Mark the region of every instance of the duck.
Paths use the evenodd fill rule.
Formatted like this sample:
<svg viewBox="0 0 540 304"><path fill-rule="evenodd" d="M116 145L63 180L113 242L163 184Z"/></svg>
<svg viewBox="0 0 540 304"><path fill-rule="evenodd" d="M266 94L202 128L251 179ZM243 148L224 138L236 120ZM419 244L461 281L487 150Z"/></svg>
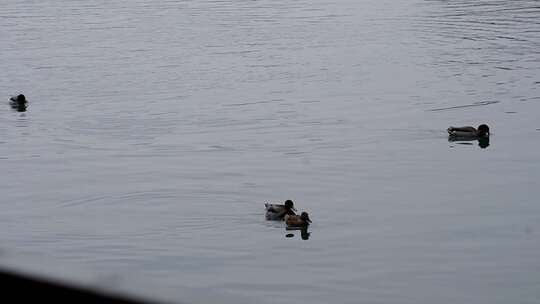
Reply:
<svg viewBox="0 0 540 304"><path fill-rule="evenodd" d="M286 215L296 215L293 201L291 200L286 200L283 205L277 204L273 204L265 203L266 213L266 219L271 220L283 220Z"/></svg>
<svg viewBox="0 0 540 304"><path fill-rule="evenodd" d="M476 130L473 126L453 127L452 126L447 129L448 132L450 137L467 138L475 139L480 138L488 138L490 134L490 132L489 128L487 124L480 124Z"/></svg>
<svg viewBox="0 0 540 304"><path fill-rule="evenodd" d="M301 215L288 215L290 214L285 215L285 221L287 225L287 227L307 227L312 222L307 212L302 212Z"/></svg>
<svg viewBox="0 0 540 304"><path fill-rule="evenodd" d="M16 96L12 96L10 99L10 104L11 108L18 111L19 112L25 112L27 108L27 101L24 95L22 94L20 94Z"/></svg>
<svg viewBox="0 0 540 304"><path fill-rule="evenodd" d="M16 96L12 96L10 99L11 104L12 103L23 104L27 103L27 101L24 94L20 94Z"/></svg>

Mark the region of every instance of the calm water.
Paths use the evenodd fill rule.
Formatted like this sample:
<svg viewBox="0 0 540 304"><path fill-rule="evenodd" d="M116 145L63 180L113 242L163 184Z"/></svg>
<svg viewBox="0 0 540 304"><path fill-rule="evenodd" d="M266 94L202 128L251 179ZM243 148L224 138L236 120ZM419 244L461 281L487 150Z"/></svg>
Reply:
<svg viewBox="0 0 540 304"><path fill-rule="evenodd" d="M540 303L540 5L539 1L342 0L103 1L3 0L0 13L1 93L5 102L0 108L0 242L2 251L30 252L126 280L132 276L149 283L148 293L167 294L176 301L197 302L209 290L218 295L216 304L246 299L252 303ZM263 203L293 199L299 209L308 211L314 222L307 234L286 231L282 223L265 222ZM489 147L481 149L476 142L449 142L444 130L451 125L476 125L485 122L493 129ZM11 110L7 98L22 91L30 101L27 112ZM189 300L181 288L202 291ZM69 267L56 271L70 273Z"/></svg>

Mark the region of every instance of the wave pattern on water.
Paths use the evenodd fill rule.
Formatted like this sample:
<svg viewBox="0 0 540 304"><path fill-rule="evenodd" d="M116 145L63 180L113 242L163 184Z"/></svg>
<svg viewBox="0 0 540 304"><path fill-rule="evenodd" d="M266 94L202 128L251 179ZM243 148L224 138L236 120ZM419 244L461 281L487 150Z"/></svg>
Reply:
<svg viewBox="0 0 540 304"><path fill-rule="evenodd" d="M349 0L224 0L112 1L2 0L0 15L2 70L0 85L5 104L0 104L0 220L1 246L38 252L106 272L134 271L183 300L186 294L178 286L254 297L257 303L482 303L538 303L539 262L537 236L540 210L537 201L540 177L538 106L540 83L540 9L537 1ZM308 234L285 230L284 222L265 222L263 203L291 199L314 220ZM448 125L476 125L487 120L494 135L488 148L447 142ZM7 98L23 91L30 102L27 111L21 114L8 107ZM237 303L227 298L208 303Z"/></svg>
<svg viewBox="0 0 540 304"><path fill-rule="evenodd" d="M530 90L540 73L540 23L538 19L540 8L537 1L526 0L514 1L448 1L430 0L418 2L417 6L422 10L422 14L414 17L417 36L430 50L432 60L426 63L440 71L436 77L450 87L455 86L465 87L461 99L471 99L475 103L494 94L500 97L497 101L505 103L515 100L528 100L538 97L538 90ZM456 97L443 95L442 99L448 99L444 107L452 107Z"/></svg>

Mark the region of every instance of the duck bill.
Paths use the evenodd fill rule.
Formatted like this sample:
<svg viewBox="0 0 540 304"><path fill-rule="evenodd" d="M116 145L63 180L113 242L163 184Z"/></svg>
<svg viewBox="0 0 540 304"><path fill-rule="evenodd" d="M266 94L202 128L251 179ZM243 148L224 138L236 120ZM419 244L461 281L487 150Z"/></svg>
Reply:
<svg viewBox="0 0 540 304"><path fill-rule="evenodd" d="M308 223L312 223L311 219L307 218L306 220Z"/></svg>

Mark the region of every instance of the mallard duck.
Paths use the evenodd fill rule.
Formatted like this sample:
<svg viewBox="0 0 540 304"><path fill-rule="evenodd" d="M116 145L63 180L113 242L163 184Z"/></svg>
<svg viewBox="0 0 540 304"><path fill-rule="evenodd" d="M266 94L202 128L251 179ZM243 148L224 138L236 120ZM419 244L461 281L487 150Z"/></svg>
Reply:
<svg viewBox="0 0 540 304"><path fill-rule="evenodd" d="M10 98L10 104L11 108L20 112L22 112L26 111L27 107L27 101L24 95L22 94L17 95L19 96L14 96Z"/></svg>
<svg viewBox="0 0 540 304"><path fill-rule="evenodd" d="M313 221L311 221L307 212L302 212L301 215L285 215L285 221L288 227L307 227Z"/></svg>
<svg viewBox="0 0 540 304"><path fill-rule="evenodd" d="M456 127L452 127L452 126L447 129L449 136L453 137L474 138L482 138L489 137L490 133L489 128L486 124L480 124L476 130L473 126Z"/></svg>
<svg viewBox="0 0 540 304"><path fill-rule="evenodd" d="M265 204L266 212L266 219L271 220L282 220L285 216L286 215L295 215L296 208L295 210L294 205L294 203L290 200L286 200L284 204L283 205L277 204L271 204L267 203Z"/></svg>
<svg viewBox="0 0 540 304"><path fill-rule="evenodd" d="M12 96L10 99L10 102L13 103L21 104L25 104L27 101L24 95L22 94L20 94L16 96Z"/></svg>

